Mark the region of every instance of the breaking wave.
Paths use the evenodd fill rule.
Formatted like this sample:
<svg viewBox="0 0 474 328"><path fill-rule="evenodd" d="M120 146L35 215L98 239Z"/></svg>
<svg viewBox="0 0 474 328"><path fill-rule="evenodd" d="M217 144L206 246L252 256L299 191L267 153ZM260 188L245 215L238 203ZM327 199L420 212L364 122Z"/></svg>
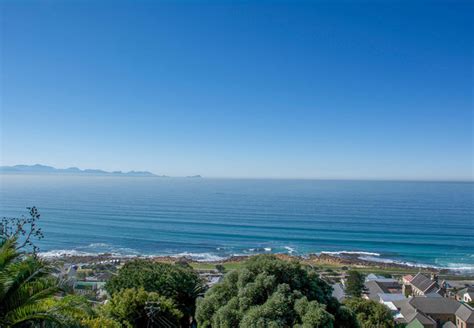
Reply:
<svg viewBox="0 0 474 328"><path fill-rule="evenodd" d="M181 257L190 258L193 260L200 262L212 262L221 261L226 259L226 257L222 257L214 254L208 253L197 253L184 252L169 256L177 258Z"/></svg>
<svg viewBox="0 0 474 328"><path fill-rule="evenodd" d="M319 252L322 254L335 255L359 255L374 256L379 257L380 255L380 253L371 252L357 251L348 251L344 250L342 251L323 251Z"/></svg>
<svg viewBox="0 0 474 328"><path fill-rule="evenodd" d="M90 257L104 255L109 255L113 257L163 257L167 256L176 258L185 257L200 262L216 262L225 260L233 256L246 256L254 254L271 253L278 253L278 250L284 249L289 255L297 253L295 248L288 246L278 247L276 250L270 247L262 247L250 248L239 254L235 253L223 252L224 248L218 248L216 253L210 252L178 252L174 253L170 252L153 254L143 254L133 249L122 247L117 247L104 243L93 243L88 245L78 247L74 249L69 249L51 250L39 253L39 257L46 258L77 257ZM322 251L317 254L325 254L335 256L339 256L350 255L365 261L408 266L412 267L446 269L463 272L474 272L474 265L463 263L447 263L432 265L398 260L382 257L380 253L372 252L343 250L341 251Z"/></svg>
<svg viewBox="0 0 474 328"><path fill-rule="evenodd" d="M296 252L295 248L293 248L289 246L284 246L284 250L285 249L287 250L289 254L292 254Z"/></svg>

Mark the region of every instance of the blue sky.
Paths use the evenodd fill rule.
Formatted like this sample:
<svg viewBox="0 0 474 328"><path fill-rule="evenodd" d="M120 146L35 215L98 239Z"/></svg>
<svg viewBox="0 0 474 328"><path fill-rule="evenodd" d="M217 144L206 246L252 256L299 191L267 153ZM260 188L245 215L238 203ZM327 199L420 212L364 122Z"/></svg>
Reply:
<svg viewBox="0 0 474 328"><path fill-rule="evenodd" d="M473 179L473 2L381 1L364 2L346 1L241 2L193 1L49 1L1 1L1 36L1 161L3 165L43 163L59 167L74 166L112 170L150 170L156 173L179 176L195 174L216 177L423 179Z"/></svg>

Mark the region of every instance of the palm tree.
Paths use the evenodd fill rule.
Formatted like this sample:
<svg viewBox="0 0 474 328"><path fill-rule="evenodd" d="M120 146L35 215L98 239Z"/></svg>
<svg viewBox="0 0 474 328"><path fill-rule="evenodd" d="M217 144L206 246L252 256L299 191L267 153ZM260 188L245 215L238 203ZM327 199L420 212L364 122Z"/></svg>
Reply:
<svg viewBox="0 0 474 328"><path fill-rule="evenodd" d="M67 326L67 322L71 320L71 314L76 313L78 309L85 309L72 300L59 300L54 297L62 290L60 281L52 275L52 267L42 260L32 256L28 256L18 252L16 238L10 238L1 241L0 248L0 327L30 327L50 325L61 326Z"/></svg>

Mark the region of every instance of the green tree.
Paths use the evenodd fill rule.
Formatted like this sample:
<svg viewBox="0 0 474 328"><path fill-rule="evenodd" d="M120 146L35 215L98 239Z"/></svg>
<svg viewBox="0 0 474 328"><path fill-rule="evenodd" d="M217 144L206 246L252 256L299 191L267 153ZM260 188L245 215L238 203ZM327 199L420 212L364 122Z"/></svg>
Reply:
<svg viewBox="0 0 474 328"><path fill-rule="evenodd" d="M182 326L189 324L189 317L194 316L196 298L204 293L205 287L202 280L196 272L188 265L181 265L155 262L144 260L136 260L127 263L119 270L117 275L111 278L106 285L106 289L112 296L124 289L137 288L142 288L148 292L155 292L174 301L177 307L183 313Z"/></svg>
<svg viewBox="0 0 474 328"><path fill-rule="evenodd" d="M38 222L40 218L40 214L36 207L27 207L29 214L28 216L14 217L2 217L0 220L0 242L4 242L8 239L16 239L16 249L29 249L34 254L38 253L39 248L35 245L34 240L41 240L44 236L41 228L39 227Z"/></svg>
<svg viewBox="0 0 474 328"><path fill-rule="evenodd" d="M15 238L7 238L0 241L0 327L30 327L38 323L45 327L55 325L66 326L73 321L75 316L84 315L89 311L88 305L83 299L72 296L57 301L54 296L61 292L61 285L59 280L51 275L52 269L47 263L32 256L25 255L18 251L18 246Z"/></svg>
<svg viewBox="0 0 474 328"><path fill-rule="evenodd" d="M315 301L309 302L305 296L295 302L295 308L297 312L301 319L301 324L294 326L300 328L309 328L330 327L334 327L334 316L330 314L326 311L325 306Z"/></svg>
<svg viewBox="0 0 474 328"><path fill-rule="evenodd" d="M259 255L251 258L244 263L241 268L228 273L221 282L212 287L203 298L198 299L196 317L200 327L226 328L241 327L298 327L302 328L317 327L335 327L335 318L340 308L340 304L331 296L332 288L319 278L318 274L312 269L302 265L297 261L283 261L272 255ZM346 314L351 315L350 310Z"/></svg>
<svg viewBox="0 0 474 328"><path fill-rule="evenodd" d="M360 328L360 326L359 321L358 321L356 316L352 310L344 305L338 308L335 314L335 323L334 327L337 328Z"/></svg>
<svg viewBox="0 0 474 328"><path fill-rule="evenodd" d="M362 293L364 286L364 275L359 272L355 270L350 270L352 271L348 271L347 283L346 290L346 294L351 297L360 297Z"/></svg>
<svg viewBox="0 0 474 328"><path fill-rule="evenodd" d="M147 292L142 288L137 289L124 289L114 294L110 300L102 307L102 312L105 317L121 324L122 327L175 327L179 327L179 322L183 315L176 307L175 303L171 299L161 296L154 292Z"/></svg>
<svg viewBox="0 0 474 328"><path fill-rule="evenodd" d="M220 273L224 273L226 271L224 265L220 264L216 264L215 266L216 270Z"/></svg>
<svg viewBox="0 0 474 328"><path fill-rule="evenodd" d="M395 324L389 309L382 304L371 300L367 300L359 298L355 298L349 299L344 303L356 316L360 324L360 328L391 328L395 327Z"/></svg>
<svg viewBox="0 0 474 328"><path fill-rule="evenodd" d="M100 316L100 317L87 318L82 320L81 323L82 326L88 328L122 328L122 325L118 322L110 318L108 318L104 316Z"/></svg>
<svg viewBox="0 0 474 328"><path fill-rule="evenodd" d="M86 327L82 323L83 320L94 315L94 313L87 299L81 296L71 294L69 295L65 295L61 297L56 297L45 300L43 306L48 309L48 311L52 312L55 317L60 320L41 322L40 327L43 328L57 328L61 327L76 328L82 328Z"/></svg>

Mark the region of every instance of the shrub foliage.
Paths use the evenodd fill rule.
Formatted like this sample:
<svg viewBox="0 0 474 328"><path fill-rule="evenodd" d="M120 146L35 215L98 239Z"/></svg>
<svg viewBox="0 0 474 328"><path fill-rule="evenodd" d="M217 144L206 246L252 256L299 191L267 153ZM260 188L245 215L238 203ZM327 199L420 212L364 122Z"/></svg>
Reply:
<svg viewBox="0 0 474 328"><path fill-rule="evenodd" d="M162 263L144 260L137 260L126 263L119 271L118 274L110 279L107 283L105 288L112 296L125 289L142 289L147 292L154 292L173 301L177 308L183 315L183 323L187 321L189 317L194 316L196 299L200 295L205 291L203 281L195 271L188 265Z"/></svg>
<svg viewBox="0 0 474 328"><path fill-rule="evenodd" d="M331 296L332 288L320 278L316 272L310 268L302 265L296 261L283 261L272 255L262 255L250 258L240 269L228 273L221 283L217 284L208 291L203 298L198 299L196 317L200 327L204 328L211 327L215 328L234 327L296 327L300 328L319 327L358 327L353 325L354 321L351 311L343 307Z"/></svg>
<svg viewBox="0 0 474 328"><path fill-rule="evenodd" d="M380 328L391 328L395 327L395 324L389 309L382 304L371 300L367 300L359 298L354 298L346 301L345 304L349 309L351 309L356 316L361 328L371 328L375 327Z"/></svg>
<svg viewBox="0 0 474 328"><path fill-rule="evenodd" d="M142 288L137 289L125 289L115 293L102 309L102 311L105 317L120 323L121 327L125 327L129 328L136 327L178 327L182 314L176 307L174 303L171 299L161 296L154 292L147 292Z"/></svg>

